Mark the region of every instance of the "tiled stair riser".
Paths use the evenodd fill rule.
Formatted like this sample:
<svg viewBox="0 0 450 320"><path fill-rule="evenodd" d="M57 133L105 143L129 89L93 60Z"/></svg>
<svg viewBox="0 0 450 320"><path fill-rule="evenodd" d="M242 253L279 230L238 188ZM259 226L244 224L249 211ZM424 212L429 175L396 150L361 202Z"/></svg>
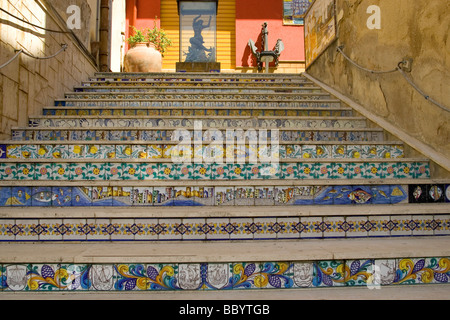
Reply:
<svg viewBox="0 0 450 320"><path fill-rule="evenodd" d="M146 87L145 85L141 87L130 87L126 88L122 87L112 87L108 88L102 87L90 87L76 88L74 92L81 94L85 93L90 94L134 94L138 93L143 94L167 93L168 94L178 93L181 91L184 93L196 93L235 94L274 94L280 91L289 91L289 93L308 94L321 94L324 92L319 88L315 87L307 88L289 87L289 89L281 88L273 88L267 87L263 88L259 87L249 87L227 88L215 87L211 88L205 87L183 87L179 86L163 87Z"/></svg>
<svg viewBox="0 0 450 320"><path fill-rule="evenodd" d="M112 207L139 207L162 206L171 207L186 206L256 206L267 207L274 206L352 205L359 206L393 205L409 203L441 203L450 202L450 185L387 185L367 186L361 185L333 186L225 186L173 186L169 185L157 187L143 186L79 186L75 187L61 185L57 186L26 186L0 187L0 207L89 207L93 206Z"/></svg>
<svg viewBox="0 0 450 320"><path fill-rule="evenodd" d="M212 263L132 264L74 264L70 263L50 264L2 264L0 273L2 280L0 291L44 291L85 291L109 291L113 292L136 291L168 291L213 290L292 289L330 287L367 287L372 289L386 286L448 283L449 279L450 261L448 257L429 257L425 258L352 260L301 261L287 262L254 262Z"/></svg>
<svg viewBox="0 0 450 320"><path fill-rule="evenodd" d="M115 108L107 109L108 108L100 109L88 108L80 109L65 109L59 108L49 109L51 108L44 109L43 115L46 116L145 116L188 116L249 116L260 117L264 116L269 117L277 116L284 117L303 117L307 116L334 117L348 117L352 115L352 111L343 109L333 110L295 110L283 109L279 110L249 109L241 109L241 106L234 109L192 109L196 106L192 105L190 109L184 109L178 108L173 110L167 109L119 109Z"/></svg>
<svg viewBox="0 0 450 320"><path fill-rule="evenodd" d="M151 218L147 219L129 218L56 219L16 219L0 220L0 241L7 242L40 241L64 242L77 241L198 241L213 240L217 241L244 240L335 239L397 237L450 236L450 215L407 215L405 216L356 216L316 217L246 218Z"/></svg>
<svg viewBox="0 0 450 320"><path fill-rule="evenodd" d="M404 158L404 149L402 145L377 144L372 145L362 144L333 144L319 145L307 144L303 145L299 144L292 145L284 144L272 146L270 141L262 144L258 141L251 145L238 145L232 140L225 140L222 146L215 145L210 141L197 146L179 144L180 146L190 148L192 156L197 155L205 155L214 150L219 157L220 153L225 157L230 156L237 157L239 152L243 153L241 158L248 161L250 157L260 158L270 152L280 160L293 159L395 159ZM153 159L170 159L178 149L176 141L169 144L135 144L129 145L123 144L66 144L17 144L0 145L0 159L33 159L38 160L49 159L53 160L64 159Z"/></svg>
<svg viewBox="0 0 450 320"><path fill-rule="evenodd" d="M383 162L324 162L318 163L314 162L261 164L187 164L131 162L103 162L72 162L50 163L0 163L0 180L7 181L59 180L119 181L136 180L156 181L177 180L205 181L224 180L277 180L281 179L292 180L333 179L425 179L430 178L429 162L397 162L393 163Z"/></svg>
<svg viewBox="0 0 450 320"><path fill-rule="evenodd" d="M155 130L141 129L115 130L110 128L98 129L75 129L46 129L16 129L12 131L12 141L100 141L104 140L113 141L154 141L171 140L174 134L174 130L163 130L165 129ZM307 130L283 129L279 129L279 135L280 141L287 142L318 141L344 141L348 142L357 141L370 141L379 142L384 140L384 134L381 130L375 129L333 129L311 129ZM259 134L259 130L256 130L257 138L260 139ZM193 138L194 132L190 130L191 138ZM267 133L271 133L271 128L267 128ZM221 134L225 137L226 131ZM249 128L243 128L245 132Z"/></svg>
<svg viewBox="0 0 450 320"><path fill-rule="evenodd" d="M124 118L118 119L97 118L55 119L44 118L42 119L30 119L29 128L58 128L62 127L67 129L76 128L132 128L141 129L146 128L175 129L193 129L195 124L199 123L202 127L213 129L217 128L222 129L224 128L235 129L240 127L254 130L263 129L271 130L269 129L298 128L310 129L319 128L346 128L350 129L367 127L367 120L357 118L339 119L294 119L290 120L274 119L204 119L194 118L188 119L184 118L174 119L144 119L139 117L131 119Z"/></svg>
<svg viewBox="0 0 450 320"><path fill-rule="evenodd" d="M65 100L88 100L92 101L109 99L113 100L117 99L128 100L170 100L174 99L191 101L200 100L214 100L218 99L235 100L245 100L268 101L272 100L289 101L314 100L330 100L331 96L327 93L304 94L296 93L273 93L273 94L265 92L257 93L228 93L224 92L220 93L207 93L203 92L199 93L186 93L180 90L182 92L174 93L157 93L153 94L139 93L124 93L120 94L116 93L81 93L65 94Z"/></svg>
<svg viewBox="0 0 450 320"><path fill-rule="evenodd" d="M120 107L126 108L135 107L143 107L141 108L152 107L166 108L177 107L191 107L214 108L218 107L223 108L250 107L253 108L265 108L269 107L278 108L327 108L337 108L341 107L341 103L336 100L316 100L292 101L280 101L274 102L269 100L261 101L245 101L233 99L216 99L209 101L198 99L186 101L182 99L160 99L162 100L150 99L146 100L142 99L127 100L123 99L95 100L72 100L67 99L63 100L56 100L54 104L55 107L100 107L104 108L115 107L115 108Z"/></svg>

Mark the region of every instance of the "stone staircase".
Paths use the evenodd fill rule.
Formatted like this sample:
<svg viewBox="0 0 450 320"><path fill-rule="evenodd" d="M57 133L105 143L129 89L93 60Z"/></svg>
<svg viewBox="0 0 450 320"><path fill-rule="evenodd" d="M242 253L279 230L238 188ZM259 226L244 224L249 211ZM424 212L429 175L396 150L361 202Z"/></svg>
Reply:
<svg viewBox="0 0 450 320"><path fill-rule="evenodd" d="M447 283L450 276L450 236L449 180L435 178L430 161L365 118L301 74L103 74L97 75L43 110L43 115L30 118L28 128L13 128L11 140L0 142L0 261L3 291L96 291L119 292L134 290L207 290L284 289Z"/></svg>

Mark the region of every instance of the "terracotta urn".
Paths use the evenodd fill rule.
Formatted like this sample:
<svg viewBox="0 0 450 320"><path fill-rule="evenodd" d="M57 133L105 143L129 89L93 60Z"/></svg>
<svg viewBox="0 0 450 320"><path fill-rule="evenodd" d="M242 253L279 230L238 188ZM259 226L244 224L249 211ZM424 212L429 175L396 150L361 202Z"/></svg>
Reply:
<svg viewBox="0 0 450 320"><path fill-rule="evenodd" d="M139 73L162 72L162 56L160 52L155 49L154 43L137 43L131 48L130 48L124 58L124 72Z"/></svg>

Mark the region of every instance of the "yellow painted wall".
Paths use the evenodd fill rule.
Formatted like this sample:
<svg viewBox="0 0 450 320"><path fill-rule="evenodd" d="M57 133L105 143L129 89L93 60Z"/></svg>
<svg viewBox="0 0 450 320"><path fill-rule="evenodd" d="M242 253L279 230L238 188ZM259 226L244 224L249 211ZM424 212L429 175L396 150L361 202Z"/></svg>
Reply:
<svg viewBox="0 0 450 320"><path fill-rule="evenodd" d="M235 4L235 0L220 0L219 4L217 20L217 61L221 63L221 70L235 69ZM179 55L179 48L180 44L179 33L179 20L178 9L176 0L161 0L161 27L165 30L174 44L168 50L165 54L163 61L163 70L173 71L176 67L176 62L180 62Z"/></svg>

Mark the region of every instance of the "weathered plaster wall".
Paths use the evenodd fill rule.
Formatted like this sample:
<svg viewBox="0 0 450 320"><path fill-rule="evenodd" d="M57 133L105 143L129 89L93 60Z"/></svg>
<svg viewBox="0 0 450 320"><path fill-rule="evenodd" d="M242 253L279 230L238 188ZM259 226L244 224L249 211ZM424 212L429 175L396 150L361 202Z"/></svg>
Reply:
<svg viewBox="0 0 450 320"><path fill-rule="evenodd" d="M98 70L88 52L81 46L73 35L47 32L15 19L4 13L0 12L0 64L7 63L15 54L15 50L22 49L35 56L42 57L53 55L61 48L60 44L65 43L69 45L68 49L54 58L47 60L36 60L22 54L8 65L0 70L0 139L6 139L10 136L12 126L28 126L28 116L41 114L43 107L52 105L55 99L62 98L65 92L73 91L73 87L94 74ZM67 30L64 24L65 20L57 16L42 1L26 0L19 1L9 0L0 0L0 7L20 18L39 26L54 30Z"/></svg>
<svg viewBox="0 0 450 320"><path fill-rule="evenodd" d="M398 72L390 74L376 75L362 71L351 65L336 50L338 45L344 45L343 51L352 59L364 67L374 70L393 70L405 56L414 59L410 76L420 88L438 102L450 107L450 1L406 0L337 0L338 32L339 37L307 71L308 73L356 101L371 111L384 118L410 135L427 144L450 159L450 113L443 110L426 100L410 86ZM371 15L366 9L371 5L378 5L381 10L381 29L370 30L367 26L367 21Z"/></svg>

